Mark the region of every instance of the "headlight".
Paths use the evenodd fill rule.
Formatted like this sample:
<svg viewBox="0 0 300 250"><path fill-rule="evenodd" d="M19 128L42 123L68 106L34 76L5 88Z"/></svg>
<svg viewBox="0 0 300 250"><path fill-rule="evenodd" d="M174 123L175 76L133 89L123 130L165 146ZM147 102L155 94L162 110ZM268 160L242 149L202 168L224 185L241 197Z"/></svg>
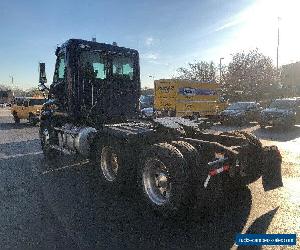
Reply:
<svg viewBox="0 0 300 250"><path fill-rule="evenodd" d="M225 158L225 154L221 152L215 152L215 157L216 159L220 159Z"/></svg>

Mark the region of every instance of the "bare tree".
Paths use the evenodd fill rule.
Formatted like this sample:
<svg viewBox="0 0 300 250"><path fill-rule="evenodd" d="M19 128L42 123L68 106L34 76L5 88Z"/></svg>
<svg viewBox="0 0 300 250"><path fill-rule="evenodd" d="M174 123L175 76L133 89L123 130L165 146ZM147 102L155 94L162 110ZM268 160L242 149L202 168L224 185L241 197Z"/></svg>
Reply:
<svg viewBox="0 0 300 250"><path fill-rule="evenodd" d="M42 92L36 87L35 87L33 88L32 88L26 91L26 96L42 96Z"/></svg>
<svg viewBox="0 0 300 250"><path fill-rule="evenodd" d="M276 69L273 64L271 58L264 55L256 49L248 52L244 52L236 53L232 55L232 59L227 68L227 71L224 75L224 87L229 96L238 93L239 99L244 100L260 100L264 99L269 98L274 95L279 88L279 85L277 79Z"/></svg>
<svg viewBox="0 0 300 250"><path fill-rule="evenodd" d="M10 89L5 85L1 84L0 84L0 90L5 90L3 91L8 90Z"/></svg>
<svg viewBox="0 0 300 250"><path fill-rule="evenodd" d="M209 62L202 61L194 63L189 63L187 68L182 67L177 70L178 74L179 75L173 78L182 79L195 80L203 82L215 82L216 78L216 68L213 62Z"/></svg>
<svg viewBox="0 0 300 250"><path fill-rule="evenodd" d="M154 95L154 89L152 88L145 87L141 89L141 95Z"/></svg>

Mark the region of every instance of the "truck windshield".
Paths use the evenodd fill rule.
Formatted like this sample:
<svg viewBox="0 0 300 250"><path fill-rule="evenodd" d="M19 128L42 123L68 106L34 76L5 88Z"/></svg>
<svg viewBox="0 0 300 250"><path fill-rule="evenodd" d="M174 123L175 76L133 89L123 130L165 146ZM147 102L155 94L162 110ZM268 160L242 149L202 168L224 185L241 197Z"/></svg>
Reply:
<svg viewBox="0 0 300 250"><path fill-rule="evenodd" d="M119 78L119 77L130 80L133 80L133 59L123 56L116 56L114 57L113 58L113 76Z"/></svg>
<svg viewBox="0 0 300 250"><path fill-rule="evenodd" d="M39 105L43 105L44 104L46 100L44 99L29 99L29 106Z"/></svg>
<svg viewBox="0 0 300 250"><path fill-rule="evenodd" d="M247 108L249 105L249 103L234 103L230 105L227 109L232 110L243 110L247 109Z"/></svg>
<svg viewBox="0 0 300 250"><path fill-rule="evenodd" d="M269 107L271 108L284 109L290 109L294 107L295 107L296 102L292 100L277 100L273 102L272 102Z"/></svg>
<svg viewBox="0 0 300 250"><path fill-rule="evenodd" d="M105 58L101 56L102 55L98 52L94 51L83 51L81 54L81 58L82 66L85 72L87 72L94 73L97 80L98 79L106 79L107 75L107 63Z"/></svg>

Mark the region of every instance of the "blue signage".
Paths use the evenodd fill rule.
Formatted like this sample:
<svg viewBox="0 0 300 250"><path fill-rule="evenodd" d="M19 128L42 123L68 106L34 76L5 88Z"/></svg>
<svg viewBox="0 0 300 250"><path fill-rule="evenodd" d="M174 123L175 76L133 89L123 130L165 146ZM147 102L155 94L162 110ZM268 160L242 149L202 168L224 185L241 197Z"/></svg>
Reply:
<svg viewBox="0 0 300 250"><path fill-rule="evenodd" d="M215 95L218 93L214 90L206 89L195 88L183 87L184 88L179 88L178 92L180 93L178 94L181 94L185 96L189 96L204 95Z"/></svg>

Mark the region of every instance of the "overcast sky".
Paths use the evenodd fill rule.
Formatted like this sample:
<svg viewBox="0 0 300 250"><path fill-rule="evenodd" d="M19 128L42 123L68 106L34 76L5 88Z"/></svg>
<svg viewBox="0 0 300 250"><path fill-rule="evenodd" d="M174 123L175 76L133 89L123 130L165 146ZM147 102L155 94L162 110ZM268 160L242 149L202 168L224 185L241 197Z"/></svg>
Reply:
<svg viewBox="0 0 300 250"><path fill-rule="evenodd" d="M174 0L123 1L107 0L67 1L61 0L43 1L26 0L0 0L0 84L10 84L10 75L13 75L17 86L23 88L37 86L38 78L38 61L46 62L48 81L52 81L55 58L54 52L57 45L62 43L70 38L79 38L91 40L95 36L99 42L111 43L115 41L122 46L138 49L141 57L141 76L142 86L152 86L153 80L149 75L159 78L168 78L175 74L177 68L191 62L202 60L211 60L218 63L220 57L224 57L223 63L229 62L232 53L257 47L276 62L276 53L278 16L280 16L280 51L279 64L300 61L300 35L299 31L300 17L300 0L201 0L190 1Z"/></svg>

